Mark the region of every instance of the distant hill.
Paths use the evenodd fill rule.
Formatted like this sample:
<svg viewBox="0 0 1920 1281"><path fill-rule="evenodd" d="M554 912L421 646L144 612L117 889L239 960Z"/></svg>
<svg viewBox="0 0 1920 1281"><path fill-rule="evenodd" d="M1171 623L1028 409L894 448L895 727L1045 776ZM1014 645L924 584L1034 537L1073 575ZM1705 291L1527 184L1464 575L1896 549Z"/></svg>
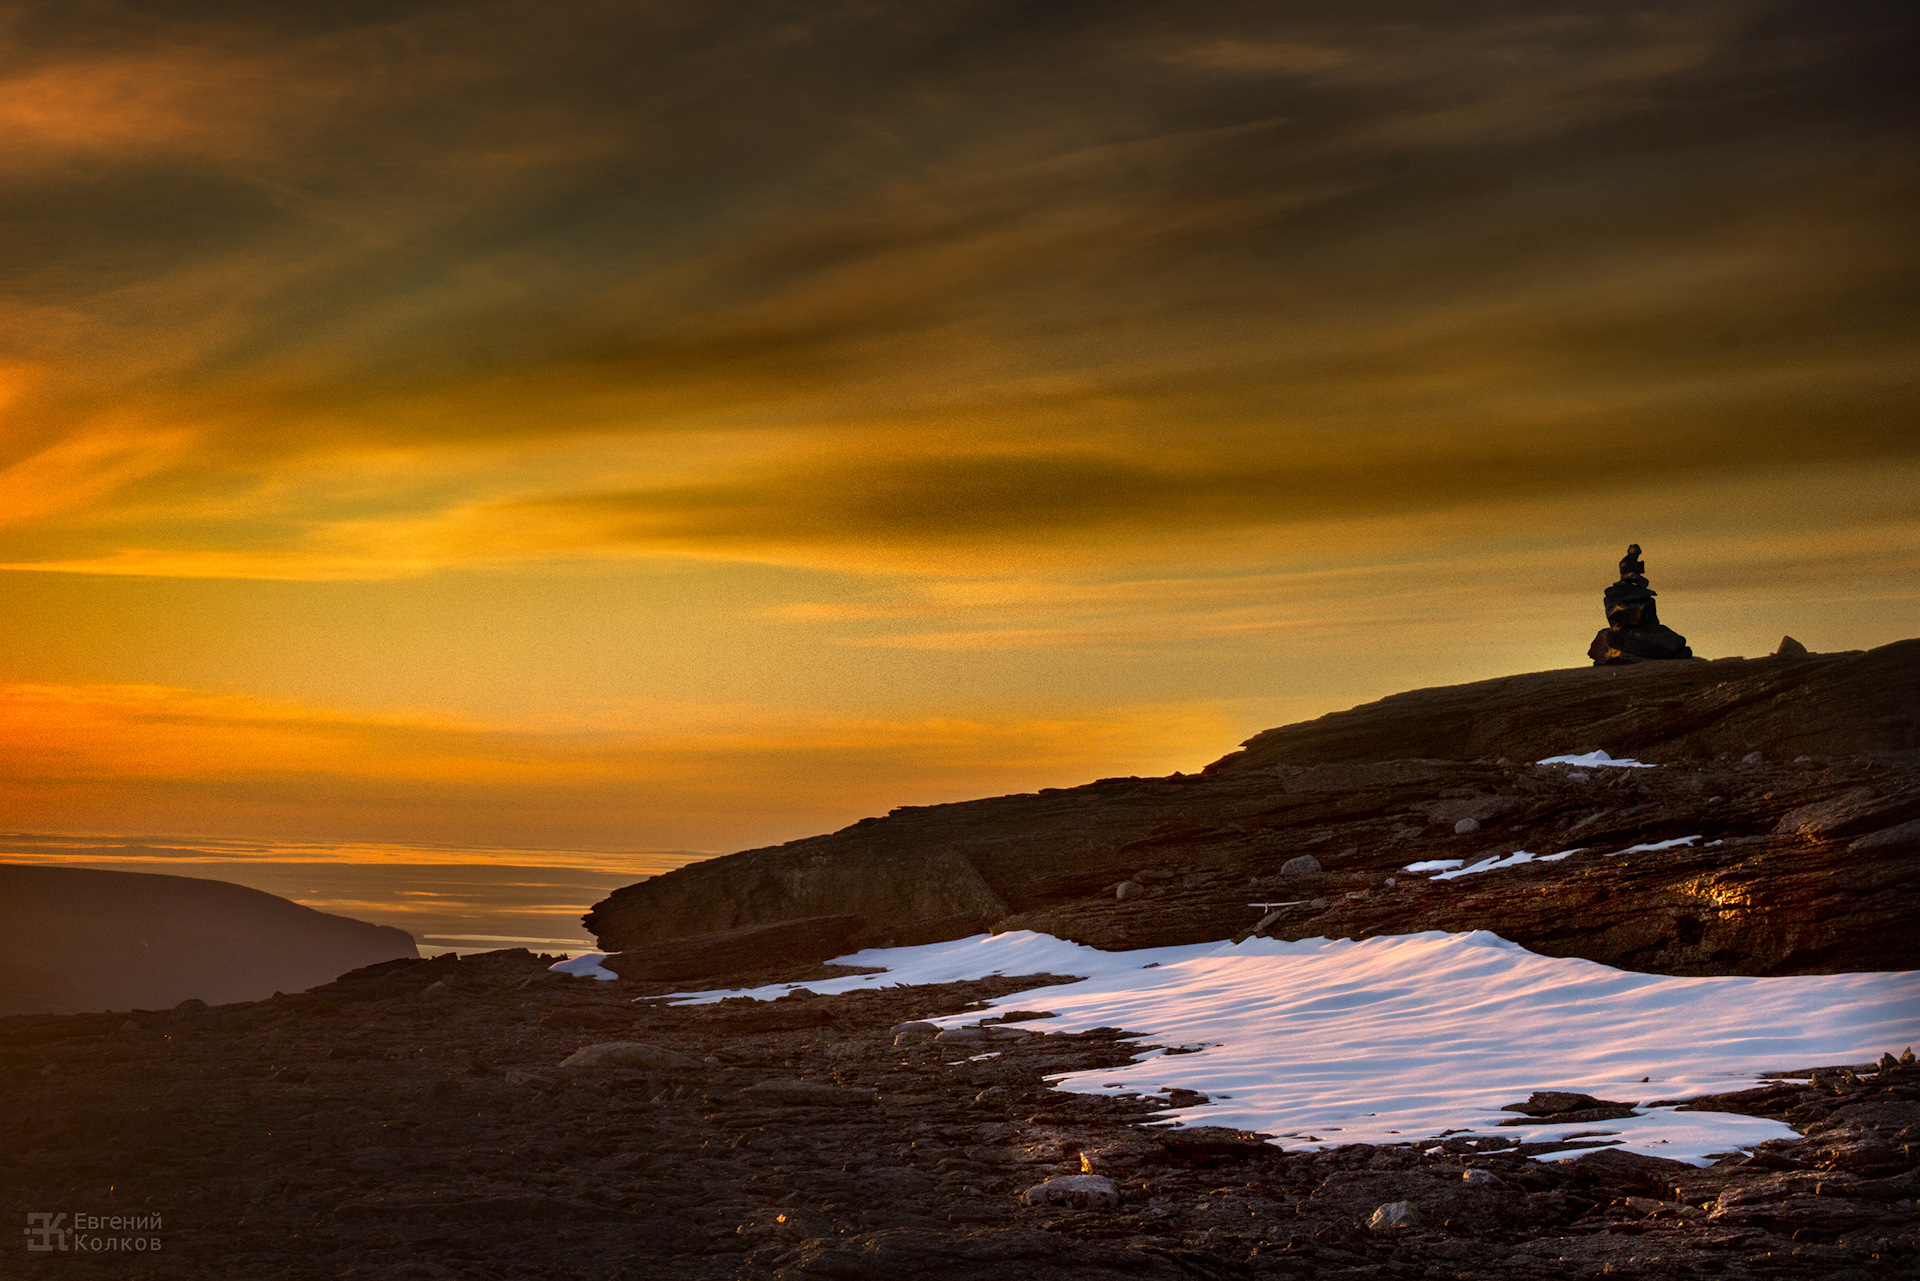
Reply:
<svg viewBox="0 0 1920 1281"><path fill-rule="evenodd" d="M319 912L268 893L221 881L168 875L29 865L0 865L0 1015L168 1008L189 997L220 1004L300 991L369 963L419 955L412 937L402 930Z"/></svg>

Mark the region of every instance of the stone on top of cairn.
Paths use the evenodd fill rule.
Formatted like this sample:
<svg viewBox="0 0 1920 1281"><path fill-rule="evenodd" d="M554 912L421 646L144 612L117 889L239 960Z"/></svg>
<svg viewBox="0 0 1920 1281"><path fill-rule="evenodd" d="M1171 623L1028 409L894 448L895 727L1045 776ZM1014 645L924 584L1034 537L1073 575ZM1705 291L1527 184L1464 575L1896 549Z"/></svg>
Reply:
<svg viewBox="0 0 1920 1281"><path fill-rule="evenodd" d="M1603 599L1608 626L1598 632L1588 651L1595 665L1617 665L1656 660L1687 659L1694 657L1684 638L1659 622L1653 589L1648 585L1639 544L1632 544L1619 563L1619 580L1605 590Z"/></svg>

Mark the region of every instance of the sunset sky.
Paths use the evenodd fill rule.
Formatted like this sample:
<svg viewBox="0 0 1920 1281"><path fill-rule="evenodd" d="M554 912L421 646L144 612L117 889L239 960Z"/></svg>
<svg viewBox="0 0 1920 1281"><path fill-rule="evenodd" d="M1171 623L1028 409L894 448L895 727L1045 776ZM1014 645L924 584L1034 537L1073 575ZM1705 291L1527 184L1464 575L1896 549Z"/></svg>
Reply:
<svg viewBox="0 0 1920 1281"><path fill-rule="evenodd" d="M1663 619L1705 656L1769 653L1785 632L1821 651L1920 635L1920 218L1916 13L1903 3L1441 4L859 0L245 4L0 3L0 818L4 831L589 850L728 850L825 831L894 806L1200 767L1255 731L1411 687L1581 664L1625 544L1642 543Z"/></svg>

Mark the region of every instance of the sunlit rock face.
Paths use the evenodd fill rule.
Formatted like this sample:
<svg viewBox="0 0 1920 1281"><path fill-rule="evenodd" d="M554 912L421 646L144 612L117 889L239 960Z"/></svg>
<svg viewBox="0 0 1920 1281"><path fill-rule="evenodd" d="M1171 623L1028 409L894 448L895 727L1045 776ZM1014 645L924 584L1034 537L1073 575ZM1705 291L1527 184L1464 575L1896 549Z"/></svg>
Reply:
<svg viewBox="0 0 1920 1281"><path fill-rule="evenodd" d="M1597 633L1588 651L1595 665L1623 665L1652 660L1691 659L1693 655L1684 637L1659 622L1655 600L1657 594L1648 584L1639 544L1632 544L1619 564L1620 579L1606 589L1603 597L1608 626Z"/></svg>
<svg viewBox="0 0 1920 1281"><path fill-rule="evenodd" d="M1920 639L1865 652L1571 668L1415 691L1264 733L1198 774L1101 780L1081 787L900 810L821 836L702 862L613 892L586 919L621 973L703 972L726 950L809 945L817 957L862 946L931 942L991 930L1031 929L1103 948L1163 946L1232 938L1254 929L1285 939L1491 929L1536 951L1666 974L1763 974L1920 967ZM1561 755L1601 753L1651 767L1539 763ZM1481 871L1433 880L1411 866L1436 863ZM1287 874L1288 863L1310 856L1320 869L1311 879Z"/></svg>
<svg viewBox="0 0 1920 1281"><path fill-rule="evenodd" d="M269 997L277 991L296 992L373 962L418 956L413 938L403 930L323 913L271 894L222 881L166 875L48 866L0 865L0 1015L164 1008L192 999L218 1004Z"/></svg>

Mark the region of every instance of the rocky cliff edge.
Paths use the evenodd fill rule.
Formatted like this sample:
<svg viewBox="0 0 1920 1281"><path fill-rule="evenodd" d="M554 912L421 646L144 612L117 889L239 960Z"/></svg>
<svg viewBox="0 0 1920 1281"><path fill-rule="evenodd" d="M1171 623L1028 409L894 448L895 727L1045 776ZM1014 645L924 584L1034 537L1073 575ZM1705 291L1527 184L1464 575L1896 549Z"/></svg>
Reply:
<svg viewBox="0 0 1920 1281"><path fill-rule="evenodd" d="M1655 972L1765 974L1920 968L1920 639L1866 651L1548 671L1410 692L1259 735L1197 775L1105 779L1080 787L895 811L833 833L706 861L615 891L584 919L623 973L702 972L743 947L776 959L817 959L863 945L923 943L991 929L1033 928L1105 948L1155 946L1261 933L1290 938L1489 928L1534 950ZM1534 765L1545 757L1598 751L1659 766L1649 769ZM1497 870L1435 880L1406 866L1458 859L1464 867L1503 859Z"/></svg>

